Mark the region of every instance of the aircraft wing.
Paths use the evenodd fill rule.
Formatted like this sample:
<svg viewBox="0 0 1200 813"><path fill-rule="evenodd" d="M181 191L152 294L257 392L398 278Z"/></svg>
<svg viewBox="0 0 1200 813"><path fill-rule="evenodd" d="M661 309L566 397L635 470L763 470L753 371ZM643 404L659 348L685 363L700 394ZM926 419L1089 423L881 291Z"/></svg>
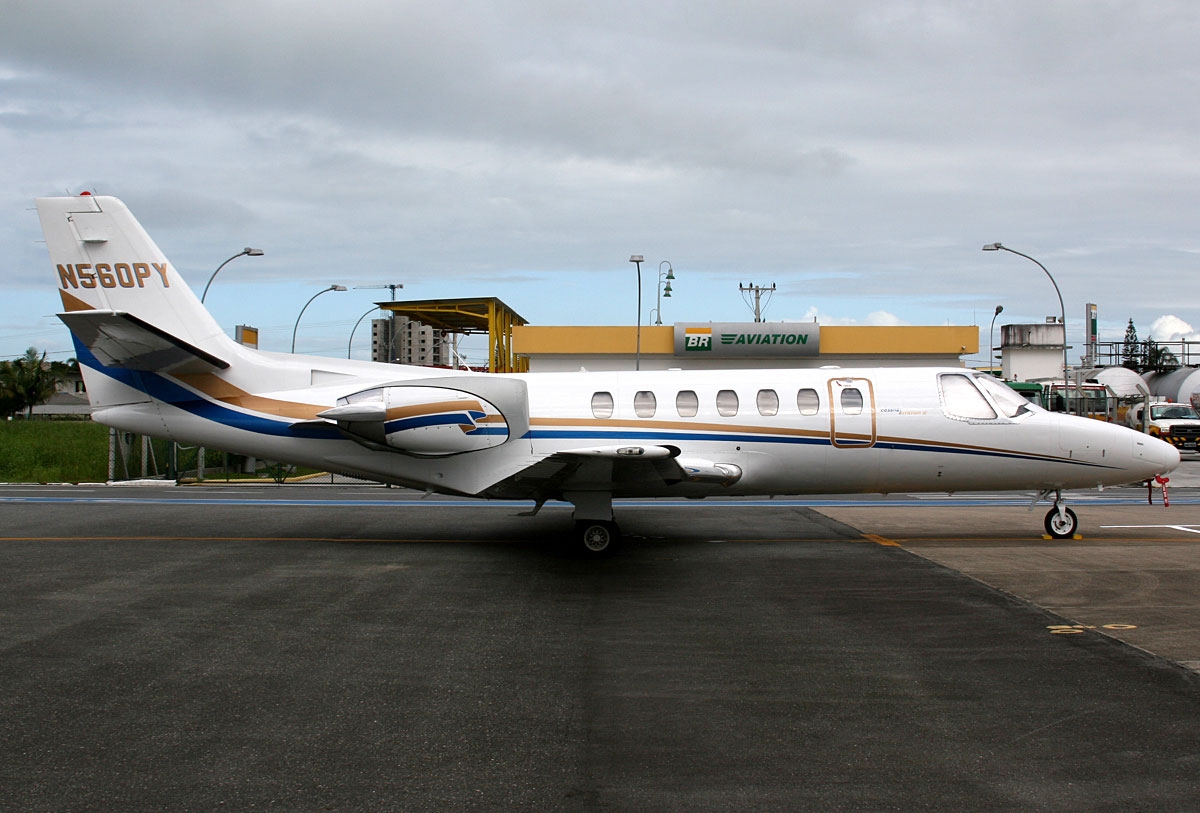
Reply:
<svg viewBox="0 0 1200 813"><path fill-rule="evenodd" d="M230 367L227 362L158 328L131 314L119 311L87 310L57 314L80 342L86 346L106 366L133 370L178 373L202 373Z"/></svg>
<svg viewBox="0 0 1200 813"><path fill-rule="evenodd" d="M704 484L712 486L728 486L740 479L742 472L738 466L705 460L679 458L677 449L665 446L645 445L587 447L558 451L498 483L488 490L488 496L511 498L544 499L557 498L566 492L599 491L622 495L656 492L661 493L661 486L683 483Z"/></svg>

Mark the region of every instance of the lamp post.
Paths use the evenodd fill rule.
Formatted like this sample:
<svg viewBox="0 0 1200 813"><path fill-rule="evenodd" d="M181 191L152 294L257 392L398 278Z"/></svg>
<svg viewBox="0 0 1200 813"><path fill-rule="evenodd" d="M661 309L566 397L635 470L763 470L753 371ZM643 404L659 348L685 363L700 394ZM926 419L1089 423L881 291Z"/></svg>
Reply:
<svg viewBox="0 0 1200 813"><path fill-rule="evenodd" d="M993 352L994 346L993 331L996 318L1003 310L1003 305L997 305L991 321L991 325L989 329L989 364L994 370L995 364L994 354Z"/></svg>
<svg viewBox="0 0 1200 813"><path fill-rule="evenodd" d="M644 261L643 255L631 255L629 262L636 264L637 270L637 324L636 339L635 370L640 370L640 341L642 292L640 263Z"/></svg>
<svg viewBox="0 0 1200 813"><path fill-rule="evenodd" d="M316 298L325 293L332 291L339 291L343 292L347 290L346 286L334 284L327 288L323 289L308 300L298 315L294 326L292 339L291 352L295 352L296 335L300 319L307 308Z"/></svg>
<svg viewBox="0 0 1200 813"><path fill-rule="evenodd" d="M1069 370L1065 317L1065 310L1060 290L1054 278L1042 263L1028 255L1010 248L997 242L984 245L981 250L988 251L994 251L1003 250L1025 258L1036 264L1046 275L1050 280L1056 292L1060 306L1060 319L1063 329L1063 356L1064 398L1068 396L1069 386L1068 368Z"/></svg>
<svg viewBox="0 0 1200 813"><path fill-rule="evenodd" d="M661 325L661 298L670 298L672 293L671 281L675 279L670 261L663 260L659 265L656 306L654 310L655 316L655 325ZM664 277L662 269L663 264L667 266L667 270Z"/></svg>
<svg viewBox="0 0 1200 813"><path fill-rule="evenodd" d="M220 264L210 277L206 285L202 294L201 303L205 301L206 295L209 288L216 276L224 266L233 260L241 256L262 256L264 253L262 249L247 247L243 250L232 256Z"/></svg>
<svg viewBox="0 0 1200 813"><path fill-rule="evenodd" d="M376 305L359 317L351 331L348 343L347 359L351 359L351 352L353 336L357 328L366 317L380 308Z"/></svg>

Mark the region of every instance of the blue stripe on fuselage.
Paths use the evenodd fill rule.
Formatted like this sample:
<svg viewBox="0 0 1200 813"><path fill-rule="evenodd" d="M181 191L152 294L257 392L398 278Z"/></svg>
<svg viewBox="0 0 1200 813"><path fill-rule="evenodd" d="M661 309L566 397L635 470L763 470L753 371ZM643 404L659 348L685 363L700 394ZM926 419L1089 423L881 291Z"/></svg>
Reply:
<svg viewBox="0 0 1200 813"><path fill-rule="evenodd" d="M210 400L190 390L160 374L104 366L88 348L75 339L77 358L80 364L90 367L127 386L147 394L152 398L206 420L212 421L221 425L250 432L275 436L293 436L291 421L265 417L260 414L242 412ZM331 425L328 430L306 427L305 436L310 438L339 439L343 436Z"/></svg>

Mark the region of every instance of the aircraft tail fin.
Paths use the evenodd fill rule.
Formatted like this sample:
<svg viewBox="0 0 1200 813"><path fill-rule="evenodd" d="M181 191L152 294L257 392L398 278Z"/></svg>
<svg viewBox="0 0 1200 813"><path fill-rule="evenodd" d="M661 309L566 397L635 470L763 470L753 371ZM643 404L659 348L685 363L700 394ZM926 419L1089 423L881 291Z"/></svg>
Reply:
<svg viewBox="0 0 1200 813"><path fill-rule="evenodd" d="M131 369L172 369L196 364L222 366L219 356L232 343L126 206L118 198L85 194L73 197L39 198L36 203L50 256L56 272L64 311L60 316L80 341L104 364Z"/></svg>

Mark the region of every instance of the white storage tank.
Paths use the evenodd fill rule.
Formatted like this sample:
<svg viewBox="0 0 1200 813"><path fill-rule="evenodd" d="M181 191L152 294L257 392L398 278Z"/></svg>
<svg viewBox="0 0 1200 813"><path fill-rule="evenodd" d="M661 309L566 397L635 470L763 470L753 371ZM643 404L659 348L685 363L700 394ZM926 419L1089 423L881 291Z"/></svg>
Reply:
<svg viewBox="0 0 1200 813"><path fill-rule="evenodd" d="M1164 373L1146 373L1145 376L1150 393L1158 399L1182 403L1190 403L1200 409L1200 368L1192 367L1187 367Z"/></svg>

